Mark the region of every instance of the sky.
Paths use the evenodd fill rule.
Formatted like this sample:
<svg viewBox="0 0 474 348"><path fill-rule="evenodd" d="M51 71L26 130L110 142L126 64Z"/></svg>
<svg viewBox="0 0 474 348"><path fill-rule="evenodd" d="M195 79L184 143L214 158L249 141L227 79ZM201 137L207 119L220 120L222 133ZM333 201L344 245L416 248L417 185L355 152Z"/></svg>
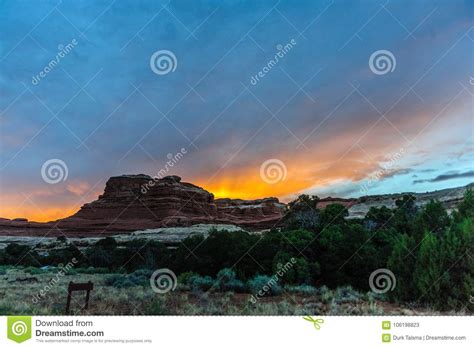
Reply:
<svg viewBox="0 0 474 348"><path fill-rule="evenodd" d="M67 216L102 193L108 177L122 174L177 175L222 197L250 199L273 196L287 202L302 193L344 197L412 191L421 192L460 186L474 181L473 120L474 67L474 1L272 1L223 1L213 0L153 1L112 0L84 1L49 1L1 0L0 9L0 217L48 221Z"/></svg>

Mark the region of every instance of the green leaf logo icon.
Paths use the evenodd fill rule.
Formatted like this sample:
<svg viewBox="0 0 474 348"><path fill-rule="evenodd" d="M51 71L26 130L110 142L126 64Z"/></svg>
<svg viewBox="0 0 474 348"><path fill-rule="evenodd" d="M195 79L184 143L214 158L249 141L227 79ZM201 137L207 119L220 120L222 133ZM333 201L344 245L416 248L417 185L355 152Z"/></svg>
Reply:
<svg viewBox="0 0 474 348"><path fill-rule="evenodd" d="M31 324L32 321L30 316L11 316L7 318L7 327L8 325L7 333L7 337L12 340L18 343L21 343L31 338L31 331L32 333Z"/></svg>

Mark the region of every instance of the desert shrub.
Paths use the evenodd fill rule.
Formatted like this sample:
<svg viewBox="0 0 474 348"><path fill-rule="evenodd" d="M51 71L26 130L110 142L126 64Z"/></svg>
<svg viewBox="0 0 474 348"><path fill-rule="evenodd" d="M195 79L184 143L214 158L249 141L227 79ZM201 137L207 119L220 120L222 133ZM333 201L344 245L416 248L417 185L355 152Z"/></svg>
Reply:
<svg viewBox="0 0 474 348"><path fill-rule="evenodd" d="M192 290L195 291L207 291L213 287L215 283L213 279L209 276L192 276L189 280L189 284Z"/></svg>
<svg viewBox="0 0 474 348"><path fill-rule="evenodd" d="M103 274L110 273L110 272L107 268L99 267L94 267L90 266L92 267L82 268L77 268L74 270L78 273L83 274Z"/></svg>
<svg viewBox="0 0 474 348"><path fill-rule="evenodd" d="M130 276L139 277L143 277L149 279L153 273L153 270L147 269L138 269L130 274Z"/></svg>
<svg viewBox="0 0 474 348"><path fill-rule="evenodd" d="M236 274L233 270L229 268L225 268L218 272L216 282L216 286L222 291L231 291L240 293L244 292L246 288L244 283L236 278Z"/></svg>
<svg viewBox="0 0 474 348"><path fill-rule="evenodd" d="M170 314L169 305L168 307L164 299L160 297L158 297L153 299L151 303L147 306L145 307L144 312L147 315L166 315Z"/></svg>
<svg viewBox="0 0 474 348"><path fill-rule="evenodd" d="M118 274L113 274L111 275L106 277L104 280L105 285L110 286L114 286L115 283L124 279L125 277L125 276Z"/></svg>
<svg viewBox="0 0 474 348"><path fill-rule="evenodd" d="M2 259L4 264L14 265L33 266L41 266L39 260L41 259L37 252L32 248L26 245L21 245L14 243L10 243L5 249L3 253Z"/></svg>
<svg viewBox="0 0 474 348"><path fill-rule="evenodd" d="M135 273L126 275L122 274L114 274L109 276L105 278L105 285L112 286L118 288L123 288L146 285L149 280L149 277L147 277L141 272Z"/></svg>
<svg viewBox="0 0 474 348"><path fill-rule="evenodd" d="M360 293L352 288L351 286L346 286L344 287L340 287L335 290L334 295L334 299L336 303L351 302L355 302L360 301L362 297Z"/></svg>
<svg viewBox="0 0 474 348"><path fill-rule="evenodd" d="M288 285L284 287L285 290L290 293L301 294L301 295L310 296L318 295L319 293L318 289L310 285L306 285L305 284L301 285L295 286Z"/></svg>
<svg viewBox="0 0 474 348"><path fill-rule="evenodd" d="M191 278L195 276L199 276L197 273L193 272L186 272L179 274L177 280L178 280L178 284L189 285L189 282Z"/></svg>
<svg viewBox="0 0 474 348"><path fill-rule="evenodd" d="M77 266L84 265L88 262L82 253L76 246L72 245L68 245L61 248L56 248L48 252L48 255L44 259L42 263L46 265L53 265L66 264L72 261L72 259L77 259Z"/></svg>
<svg viewBox="0 0 474 348"><path fill-rule="evenodd" d="M67 237L63 236L59 236L58 238L57 236L57 241L60 243L66 243L67 241Z"/></svg>
<svg viewBox="0 0 474 348"><path fill-rule="evenodd" d="M393 211L385 206L379 207L371 207L367 213L364 220L364 225L367 229L371 231L376 230L388 224L393 215Z"/></svg>
<svg viewBox="0 0 474 348"><path fill-rule="evenodd" d="M310 284L314 282L316 278L320 273L320 267L318 262L309 262L307 257L298 256L298 251L279 251L275 257L274 260L273 274L279 274L279 281L283 284ZM301 231L295 231L296 234ZM287 243L291 245L292 241ZM308 247L305 251L308 251ZM292 246L291 248L296 248Z"/></svg>
<svg viewBox="0 0 474 348"><path fill-rule="evenodd" d="M326 286L322 286L319 290L320 295L321 299L322 302L328 304L326 303L330 303L334 297L334 294L332 290L331 290Z"/></svg>
<svg viewBox="0 0 474 348"><path fill-rule="evenodd" d="M113 269L124 268L126 271L131 272L138 269L149 269L153 270L165 267L169 267L168 262L170 252L163 244L156 241L152 241L141 239L137 239L125 243L119 248L113 249L112 254L113 261L112 265Z"/></svg>
<svg viewBox="0 0 474 348"><path fill-rule="evenodd" d="M233 279L224 284L223 290L226 291L230 291L238 293L242 293L246 292L247 288L246 289L245 283L240 280L236 279Z"/></svg>
<svg viewBox="0 0 474 348"><path fill-rule="evenodd" d="M474 218L474 190L472 189L474 186L470 186L466 191L464 195L463 200L459 205L457 211L453 214L454 218L457 222L461 222L463 218Z"/></svg>
<svg viewBox="0 0 474 348"><path fill-rule="evenodd" d="M90 265L96 268L102 267L111 269L114 261L113 258L113 250L104 247L100 245L96 244L96 245L89 247L86 251L86 255Z"/></svg>
<svg viewBox="0 0 474 348"><path fill-rule="evenodd" d="M66 275L76 275L78 274L77 270L76 270L72 268L68 269L65 272Z"/></svg>
<svg viewBox="0 0 474 348"><path fill-rule="evenodd" d="M334 225L344 225L346 222L345 218L349 215L347 208L341 204L330 204L325 207L321 212L321 227L323 228L328 227Z"/></svg>
<svg viewBox="0 0 474 348"><path fill-rule="evenodd" d="M110 237L105 237L105 238L98 240L95 244L95 246L101 247L107 250L113 250L117 247L117 243L114 238Z"/></svg>
<svg viewBox="0 0 474 348"><path fill-rule="evenodd" d="M247 284L250 291L254 294L264 294L261 296L268 296L277 295L281 294L282 290L281 286L279 285L277 280L275 277L271 277L264 275L258 275L253 278L249 280Z"/></svg>
<svg viewBox="0 0 474 348"><path fill-rule="evenodd" d="M126 276L118 274L112 274L114 275L107 276L104 280L105 285L110 286L116 286L119 282L123 282L126 278Z"/></svg>
<svg viewBox="0 0 474 348"><path fill-rule="evenodd" d="M422 208L416 222L416 230L417 242L419 243L424 236L426 230L438 236L442 236L451 223L451 219L443 206L441 202L432 200Z"/></svg>
<svg viewBox="0 0 474 348"><path fill-rule="evenodd" d="M222 285L232 280L236 279L236 273L230 268L226 268L221 270L217 273L217 280L218 284Z"/></svg>
<svg viewBox="0 0 474 348"><path fill-rule="evenodd" d="M304 230L316 231L319 225L320 221L319 211L316 207L320 197L315 196L311 196L304 194L288 204L289 209L285 215L283 220L283 224L287 230L306 229Z"/></svg>
<svg viewBox="0 0 474 348"><path fill-rule="evenodd" d="M30 267L26 267L23 271L26 273L34 275L46 273L46 271L41 269L37 267L36 267L28 266Z"/></svg>

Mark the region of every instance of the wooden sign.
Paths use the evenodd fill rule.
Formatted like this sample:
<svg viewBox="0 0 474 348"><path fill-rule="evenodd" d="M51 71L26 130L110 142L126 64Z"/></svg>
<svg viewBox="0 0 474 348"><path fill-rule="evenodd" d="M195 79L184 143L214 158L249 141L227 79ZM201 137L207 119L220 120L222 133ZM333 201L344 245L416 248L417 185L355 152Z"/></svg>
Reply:
<svg viewBox="0 0 474 348"><path fill-rule="evenodd" d="M93 289L93 283L90 281L86 283L73 283L72 280L69 284L68 289L68 295L66 307L66 314L69 314L70 309L70 305L73 291L86 291L86 294L85 305L83 309L88 309L90 295L90 291L94 290Z"/></svg>

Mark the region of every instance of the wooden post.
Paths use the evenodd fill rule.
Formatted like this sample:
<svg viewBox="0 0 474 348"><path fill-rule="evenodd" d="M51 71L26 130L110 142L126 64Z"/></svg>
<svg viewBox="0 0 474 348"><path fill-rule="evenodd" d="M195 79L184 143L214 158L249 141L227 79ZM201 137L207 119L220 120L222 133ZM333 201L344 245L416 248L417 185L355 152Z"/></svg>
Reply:
<svg viewBox="0 0 474 348"><path fill-rule="evenodd" d="M90 292L93 288L93 285L90 280L87 284L89 285L89 286L86 293L86 298L85 302L86 301L84 309L88 309L89 302Z"/></svg>
<svg viewBox="0 0 474 348"><path fill-rule="evenodd" d="M66 315L69 314L70 308L71 299L72 289L73 282L71 281L68 286L68 294L66 308Z"/></svg>
<svg viewBox="0 0 474 348"><path fill-rule="evenodd" d="M93 283L90 281L86 283L73 283L72 280L69 284L68 289L68 295L66 307L66 314L69 314L70 310L70 306L72 297L72 292L75 291L86 291L86 294L85 305L82 309L88 309L90 296L90 293L93 289Z"/></svg>

